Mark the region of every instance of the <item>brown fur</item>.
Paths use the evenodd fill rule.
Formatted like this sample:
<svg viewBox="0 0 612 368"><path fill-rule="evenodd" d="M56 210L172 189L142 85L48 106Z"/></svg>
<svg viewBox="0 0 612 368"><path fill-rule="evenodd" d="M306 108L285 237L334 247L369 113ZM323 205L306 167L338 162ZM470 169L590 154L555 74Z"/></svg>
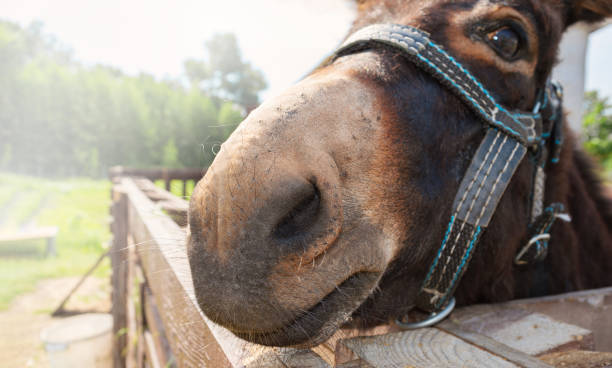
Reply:
<svg viewBox="0 0 612 368"><path fill-rule="evenodd" d="M346 56L318 70L291 89L255 110L228 140L204 179L198 184L191 201L189 254L197 299L206 315L245 339L269 345L312 345L324 339L342 325L363 328L385 323L409 311L424 276L443 238L455 193L470 160L484 134L483 125L461 101L395 51L379 49ZM527 241L528 211L533 165L527 157L518 169L476 251L456 294L459 304L490 302L612 285L612 205L604 196L589 160L570 137L564 144L560 164L547 166L546 203L559 202L566 204L574 222L554 224L548 258L538 265L518 268L511 262L518 249ZM565 1L495 0L442 1L359 0L359 16L353 28L380 22L411 24L431 33L431 37L474 73L502 104L528 111L552 69L562 32L571 22L611 15L606 0ZM500 17L510 17L525 24L529 44L518 62L505 62L488 48L477 31L484 22L496 22Z"/></svg>

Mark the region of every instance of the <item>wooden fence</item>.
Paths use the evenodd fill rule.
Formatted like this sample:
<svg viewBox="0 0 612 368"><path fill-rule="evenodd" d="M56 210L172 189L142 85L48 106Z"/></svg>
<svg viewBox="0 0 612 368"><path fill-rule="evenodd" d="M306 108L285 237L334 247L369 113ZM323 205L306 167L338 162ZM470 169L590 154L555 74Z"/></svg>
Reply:
<svg viewBox="0 0 612 368"><path fill-rule="evenodd" d="M166 191L170 191L172 180L178 180L182 182L182 194L184 198L187 194L187 184L190 180L196 182L201 179L206 171L206 169L194 168L180 168L176 169L160 168L147 169L137 168L133 168L118 166L116 166L109 169L109 176L111 180L121 177L136 177L149 179L151 181L163 180Z"/></svg>
<svg viewBox="0 0 612 368"><path fill-rule="evenodd" d="M393 326L384 326L371 331L340 331L325 343L311 349L271 348L252 344L239 339L204 316L196 303L186 251L186 222L187 202L154 185L149 179L115 175L112 193L113 239L112 266L114 333L114 367L123 367L337 367L548 367L552 365L586 367L612 365L612 352L612 288L601 289L493 305L482 305L458 309L444 322L436 327L410 331L396 331Z"/></svg>

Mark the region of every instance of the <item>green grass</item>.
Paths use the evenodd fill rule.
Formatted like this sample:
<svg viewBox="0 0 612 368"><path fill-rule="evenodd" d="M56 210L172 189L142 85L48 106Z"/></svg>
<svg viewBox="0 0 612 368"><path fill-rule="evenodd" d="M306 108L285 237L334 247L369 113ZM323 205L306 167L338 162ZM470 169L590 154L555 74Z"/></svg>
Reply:
<svg viewBox="0 0 612 368"><path fill-rule="evenodd" d="M109 226L110 184L106 181L97 181L86 179L72 179L59 181L5 174L0 174L0 200L8 193L27 193L26 197L20 197L7 222L13 226L18 225L28 219L29 214L38 212L41 202L50 206L41 210L36 217L37 224L41 226L59 226L59 232L56 241L58 257L43 258L44 241L33 241L9 244L0 244L0 310L6 309L15 296L33 290L39 280L46 278L82 275L105 250L104 245L110 238ZM110 273L110 264L107 258L94 275L101 277L108 277ZM7 230L0 223L0 231ZM53 200L41 201L50 196Z"/></svg>
<svg viewBox="0 0 612 368"><path fill-rule="evenodd" d="M9 186L11 187L8 186L3 190L2 184L0 182L0 209L9 203L13 198L19 191L19 187Z"/></svg>
<svg viewBox="0 0 612 368"><path fill-rule="evenodd" d="M182 180L170 180L170 192L176 196L189 200L190 197L194 189L195 185L195 181L191 180L187 180L186 191L186 195L187 196L183 197L182 186ZM165 189L165 184L163 180L156 180L155 185L161 188Z"/></svg>
<svg viewBox="0 0 612 368"><path fill-rule="evenodd" d="M15 195L19 195L18 202L10 208L10 215L8 218L8 223L3 224L3 228L14 230L19 228L19 225L23 224L31 218L43 203L51 194L49 188L43 187L37 190L18 191Z"/></svg>

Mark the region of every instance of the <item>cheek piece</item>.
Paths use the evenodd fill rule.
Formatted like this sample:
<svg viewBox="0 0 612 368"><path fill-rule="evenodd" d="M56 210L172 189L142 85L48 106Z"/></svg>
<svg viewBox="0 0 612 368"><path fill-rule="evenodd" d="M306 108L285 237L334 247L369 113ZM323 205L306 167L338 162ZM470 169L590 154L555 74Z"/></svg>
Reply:
<svg viewBox="0 0 612 368"><path fill-rule="evenodd" d="M561 203L554 203L544 209L545 166L549 163L556 164L559 160L563 140L562 131L562 89L560 85L549 80L539 92L537 100L532 111L511 110L499 104L487 89L462 65L440 46L431 41L429 34L411 26L388 24L378 24L363 28L350 36L336 52L333 60L346 55L377 48L386 48L398 51L410 62L434 78L462 101L482 122L486 132L465 173L454 200L450 219L440 247L431 264L416 298L416 307L430 315L418 323L407 323L404 318L395 321L399 326L407 329L431 326L443 320L454 309L455 301L453 295L466 269L482 235L486 230L498 204L517 168L525 156L529 156L533 166L532 191L529 199L530 219L528 243L521 248L514 261L516 265L524 265L545 259L550 235L550 229L557 218L570 221Z"/></svg>

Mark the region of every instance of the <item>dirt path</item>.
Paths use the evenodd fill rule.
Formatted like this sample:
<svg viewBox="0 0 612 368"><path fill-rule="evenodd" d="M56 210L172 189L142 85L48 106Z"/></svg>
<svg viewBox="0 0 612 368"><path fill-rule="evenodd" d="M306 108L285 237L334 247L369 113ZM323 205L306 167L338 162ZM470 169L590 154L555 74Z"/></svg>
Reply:
<svg viewBox="0 0 612 368"><path fill-rule="evenodd" d="M50 314L80 278L78 277L67 277L69 278L50 279L42 281L38 284L35 291L18 297L14 300L8 310L0 312L0 366L4 368L49 367L44 349L39 337L39 331L62 318L52 318ZM85 282L80 289L71 299L65 308L70 311L85 311L108 312L110 308L110 289L109 280L90 277Z"/></svg>

